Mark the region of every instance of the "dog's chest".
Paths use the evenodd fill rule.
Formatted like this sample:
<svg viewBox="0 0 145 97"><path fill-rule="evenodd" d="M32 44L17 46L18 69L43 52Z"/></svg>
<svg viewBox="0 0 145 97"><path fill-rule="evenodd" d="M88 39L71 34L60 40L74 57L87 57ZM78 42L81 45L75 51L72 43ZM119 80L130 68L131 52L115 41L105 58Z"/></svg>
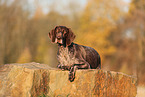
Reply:
<svg viewBox="0 0 145 97"><path fill-rule="evenodd" d="M72 48L67 49L69 48L65 48L61 47L60 49L59 47L59 54L57 56L60 63L61 64L66 66L70 66L76 63L78 63L78 59L76 58L75 57L75 50Z"/></svg>

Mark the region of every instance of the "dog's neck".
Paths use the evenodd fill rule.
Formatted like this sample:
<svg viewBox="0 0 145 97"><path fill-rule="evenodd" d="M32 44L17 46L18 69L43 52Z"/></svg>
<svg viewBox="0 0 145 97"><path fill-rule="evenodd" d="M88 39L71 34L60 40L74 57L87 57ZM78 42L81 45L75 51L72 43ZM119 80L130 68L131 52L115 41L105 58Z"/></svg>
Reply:
<svg viewBox="0 0 145 97"><path fill-rule="evenodd" d="M66 46L66 44L62 44L58 43L58 47L62 47L65 48L70 47L74 45L73 41L69 46Z"/></svg>
<svg viewBox="0 0 145 97"><path fill-rule="evenodd" d="M66 45L58 43L57 42L59 48L60 47L66 47Z"/></svg>

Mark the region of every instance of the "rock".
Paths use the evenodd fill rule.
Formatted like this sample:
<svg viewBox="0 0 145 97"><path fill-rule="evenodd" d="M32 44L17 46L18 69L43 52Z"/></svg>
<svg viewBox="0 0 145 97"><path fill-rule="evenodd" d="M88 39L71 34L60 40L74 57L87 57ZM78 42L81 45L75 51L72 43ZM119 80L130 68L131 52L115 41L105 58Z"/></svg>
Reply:
<svg viewBox="0 0 145 97"><path fill-rule="evenodd" d="M1 67L0 70L0 97L135 97L137 92L137 86L136 88L137 80L137 79L131 76L126 75L122 73L110 71L96 70L98 69L90 70L77 70L76 73L76 77L74 81L70 82L68 79L68 71L62 71L57 69L51 68L48 65L36 63L28 63L24 64L7 64Z"/></svg>

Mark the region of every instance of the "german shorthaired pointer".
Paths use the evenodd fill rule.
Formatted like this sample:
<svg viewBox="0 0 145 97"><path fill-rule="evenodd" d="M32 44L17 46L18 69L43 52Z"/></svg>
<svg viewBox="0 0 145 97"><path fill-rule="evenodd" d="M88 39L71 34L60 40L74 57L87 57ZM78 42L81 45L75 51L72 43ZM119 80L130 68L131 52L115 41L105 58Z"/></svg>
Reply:
<svg viewBox="0 0 145 97"><path fill-rule="evenodd" d="M75 36L74 34L71 30L71 29L64 26L57 26L48 33L50 34L48 34L52 42L58 44L58 50L57 57L59 62L58 67L59 68L63 70L69 70L69 80L72 82L75 78L75 71L78 69L101 69L101 61L100 56L97 51L90 47L85 46L74 43L73 42L74 38L75 40Z"/></svg>

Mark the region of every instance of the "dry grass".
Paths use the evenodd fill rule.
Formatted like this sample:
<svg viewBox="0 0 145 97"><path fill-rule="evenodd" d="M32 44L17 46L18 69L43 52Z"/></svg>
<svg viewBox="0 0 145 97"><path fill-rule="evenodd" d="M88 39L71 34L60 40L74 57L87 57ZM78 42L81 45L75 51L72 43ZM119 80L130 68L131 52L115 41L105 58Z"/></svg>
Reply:
<svg viewBox="0 0 145 97"><path fill-rule="evenodd" d="M145 97L145 86L138 86L137 89L137 96L135 97Z"/></svg>

